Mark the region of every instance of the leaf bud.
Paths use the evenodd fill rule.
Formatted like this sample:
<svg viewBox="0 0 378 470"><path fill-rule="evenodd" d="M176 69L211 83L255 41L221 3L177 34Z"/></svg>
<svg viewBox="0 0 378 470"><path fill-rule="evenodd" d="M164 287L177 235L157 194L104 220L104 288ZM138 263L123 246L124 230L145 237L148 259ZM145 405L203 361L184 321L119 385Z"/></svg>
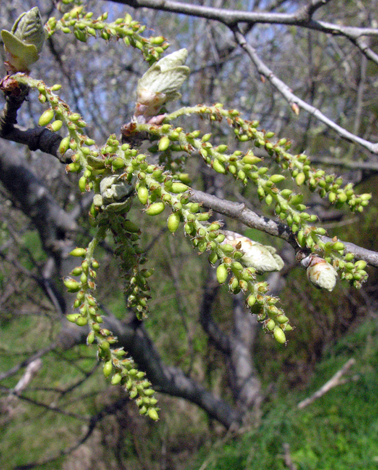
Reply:
<svg viewBox="0 0 378 470"><path fill-rule="evenodd" d="M55 132L56 132L61 129L61 128L63 124L64 123L60 120L57 120L53 122L50 126L52 131Z"/></svg>
<svg viewBox="0 0 378 470"><path fill-rule="evenodd" d="M216 158L215 158L212 164L213 169L218 173L223 174L226 172L225 168L221 162Z"/></svg>
<svg viewBox="0 0 378 470"><path fill-rule="evenodd" d="M95 339L95 335L93 331L91 331L88 335L86 341L87 345L88 345L93 343Z"/></svg>
<svg viewBox="0 0 378 470"><path fill-rule="evenodd" d="M281 181L285 180L285 176L283 175L275 174L270 177L270 181L271 181L276 184L277 183L281 182Z"/></svg>
<svg viewBox="0 0 378 470"><path fill-rule="evenodd" d="M265 196L265 192L262 186L258 186L257 193L260 199L260 200L264 198Z"/></svg>
<svg viewBox="0 0 378 470"><path fill-rule="evenodd" d="M257 163L261 161L261 158L258 157L251 154L247 154L242 158L242 162L245 164L255 165Z"/></svg>
<svg viewBox="0 0 378 470"><path fill-rule="evenodd" d="M167 136L163 136L160 140L158 145L158 149L159 151L163 151L167 150L170 144L170 140Z"/></svg>
<svg viewBox="0 0 378 470"><path fill-rule="evenodd" d="M92 262L92 266L95 270L96 269L99 267L99 264L97 260L93 259Z"/></svg>
<svg viewBox="0 0 378 470"><path fill-rule="evenodd" d="M82 193L86 191L87 183L87 178L85 176L81 176L78 183L79 188Z"/></svg>
<svg viewBox="0 0 378 470"><path fill-rule="evenodd" d="M65 166L66 172L71 172L76 173L80 171L81 169L82 168L80 163L78 162L74 162L69 164Z"/></svg>
<svg viewBox="0 0 378 470"><path fill-rule="evenodd" d="M80 316L80 314L76 313L72 313L74 314L67 314L66 317L67 320L73 323L76 323L76 321Z"/></svg>
<svg viewBox="0 0 378 470"><path fill-rule="evenodd" d="M282 324L287 322L290 319L283 314L281 314L277 316L276 320L280 323Z"/></svg>
<svg viewBox="0 0 378 470"><path fill-rule="evenodd" d="M109 377L112 372L113 366L111 361L106 361L103 368L103 373L106 378Z"/></svg>
<svg viewBox="0 0 378 470"><path fill-rule="evenodd" d="M118 158L113 159L111 163L112 164L112 168L115 170L121 169L125 167L125 161L120 157L116 157Z"/></svg>
<svg viewBox="0 0 378 470"><path fill-rule="evenodd" d="M117 385L121 382L122 378L122 375L119 373L115 373L117 374L114 374L111 380L111 384L113 385Z"/></svg>
<svg viewBox="0 0 378 470"><path fill-rule="evenodd" d="M252 307L256 302L256 297L252 294L250 294L247 299L247 303L249 307Z"/></svg>
<svg viewBox="0 0 378 470"><path fill-rule="evenodd" d="M168 217L167 224L168 228L171 233L175 233L179 226L180 222L180 217L179 213L175 212Z"/></svg>
<svg viewBox="0 0 378 470"><path fill-rule="evenodd" d="M223 252L226 253L232 253L234 250L234 246L230 244L222 244L222 248L221 246Z"/></svg>
<svg viewBox="0 0 378 470"><path fill-rule="evenodd" d="M283 331L280 327L276 326L273 331L273 334L276 341L281 344L284 344L286 341L285 333Z"/></svg>
<svg viewBox="0 0 378 470"><path fill-rule="evenodd" d="M158 421L159 417L156 409L154 408L149 408L147 414L148 412L148 415L152 420L157 421Z"/></svg>
<svg viewBox="0 0 378 470"><path fill-rule="evenodd" d="M225 265L224 264L220 264L217 268L216 272L216 276L219 283L222 284L227 280L228 275L228 271Z"/></svg>
<svg viewBox="0 0 378 470"><path fill-rule="evenodd" d="M252 268L247 268L243 270L242 275L243 280L248 281L254 279L254 269Z"/></svg>
<svg viewBox="0 0 378 470"><path fill-rule="evenodd" d="M209 262L213 265L215 264L218 259L218 256L216 252L212 252L209 256Z"/></svg>
<svg viewBox="0 0 378 470"><path fill-rule="evenodd" d="M146 214L152 216L158 215L164 211L165 207L164 203L162 202L158 202L150 205L146 210Z"/></svg>
<svg viewBox="0 0 378 470"><path fill-rule="evenodd" d="M80 284L75 280L74 279L67 276L67 277L64 278L64 285L65 285L69 292L76 292L80 290Z"/></svg>
<svg viewBox="0 0 378 470"><path fill-rule="evenodd" d="M83 326L87 325L88 321L89 320L85 317L84 317L81 316L76 319L76 324L79 326Z"/></svg>
<svg viewBox="0 0 378 470"><path fill-rule="evenodd" d="M179 182L173 182L171 188L170 187L169 191L175 194L179 194L184 192L188 190L189 189L187 185L183 183Z"/></svg>
<svg viewBox="0 0 378 470"><path fill-rule="evenodd" d="M293 192L292 190L287 189L283 189L280 193L282 197L286 199L287 200L288 200L290 196Z"/></svg>
<svg viewBox="0 0 378 470"><path fill-rule="evenodd" d="M219 153L223 153L222 154L227 151L228 147L228 146L224 144L220 144L222 145L217 146L215 150Z"/></svg>
<svg viewBox="0 0 378 470"><path fill-rule="evenodd" d="M343 251L345 249L345 245L342 242L338 241L339 242L335 242L332 247L334 249L332 250L339 251Z"/></svg>
<svg viewBox="0 0 378 470"><path fill-rule="evenodd" d="M144 186L140 186L138 189L137 194L138 198L141 203L145 205L147 203L148 199L148 189Z"/></svg>
<svg viewBox="0 0 378 470"><path fill-rule="evenodd" d="M240 291L239 286L239 282L237 278L233 276L229 281L228 284L228 286L231 292L235 292L238 288L238 291Z"/></svg>
<svg viewBox="0 0 378 470"><path fill-rule="evenodd" d="M40 116L38 123L41 126L45 126L50 123L54 116L54 113L52 109L51 108L47 110Z"/></svg>
<svg viewBox="0 0 378 470"><path fill-rule="evenodd" d="M238 178L242 180L244 180L246 177L245 172L243 170L239 170L238 173Z"/></svg>
<svg viewBox="0 0 378 470"><path fill-rule="evenodd" d="M312 252L310 255L302 260L301 263L304 267L307 267L307 276L310 282L317 287L325 289L332 291L336 284L337 277L337 273L333 266ZM351 269L355 269L353 263L347 263L346 267L348 270L348 264L351 264Z"/></svg>
<svg viewBox="0 0 378 470"><path fill-rule="evenodd" d="M77 247L69 253L71 256L78 257L85 257L86 255L86 249Z"/></svg>
<svg viewBox="0 0 378 470"><path fill-rule="evenodd" d="M231 264L232 269L238 271L242 271L243 269L243 268L242 264L236 261Z"/></svg>
<svg viewBox="0 0 378 470"><path fill-rule="evenodd" d="M298 174L295 179L296 180L296 184L299 186L303 184L304 183L306 178L304 173L302 172Z"/></svg>
<svg viewBox="0 0 378 470"><path fill-rule="evenodd" d="M367 265L366 261L362 260L360 260L355 263L355 267L359 270L364 270Z"/></svg>

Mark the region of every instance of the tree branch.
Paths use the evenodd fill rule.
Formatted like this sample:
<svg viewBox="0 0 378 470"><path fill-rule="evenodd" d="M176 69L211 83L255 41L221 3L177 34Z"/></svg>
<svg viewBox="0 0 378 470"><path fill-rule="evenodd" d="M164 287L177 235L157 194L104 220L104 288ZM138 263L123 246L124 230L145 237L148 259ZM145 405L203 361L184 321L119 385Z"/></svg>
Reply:
<svg viewBox="0 0 378 470"><path fill-rule="evenodd" d="M213 304L219 290L219 284L216 280L212 270L209 266L207 279L204 283L205 287L200 308L200 322L202 327L208 336L214 343L217 349L227 356L231 355L231 348L230 337L221 330L216 322L215 322L211 313Z"/></svg>
<svg viewBox="0 0 378 470"><path fill-rule="evenodd" d="M260 74L267 78L271 83L281 94L291 106L297 106L303 109L312 115L332 129L343 138L349 141L360 145L375 154L378 154L378 144L370 142L357 136L343 128L327 117L317 108L305 102L292 92L288 85L274 75L273 71L259 58L255 49L247 43L245 36L240 31L238 28L234 28L235 39L242 48L248 55Z"/></svg>
<svg viewBox="0 0 378 470"><path fill-rule="evenodd" d="M40 150L54 156L59 159L62 163L69 163L74 152L68 151L63 157L58 151L62 137L58 134L40 126L34 128L24 129L17 125L17 113L28 96L29 88L19 84L15 87L14 81L7 76L0 83L0 88L4 94L6 102L4 107L0 115L0 136L1 138L28 146L31 151Z"/></svg>
<svg viewBox="0 0 378 470"><path fill-rule="evenodd" d="M332 378L328 381L317 391L310 397L300 402L297 406L300 409L302 409L310 404L322 396L326 393L331 389L343 383L344 383L341 379L347 372L356 362L354 358L350 358L344 365Z"/></svg>
<svg viewBox="0 0 378 470"><path fill-rule="evenodd" d="M260 215L246 208L244 204L236 203L228 200L220 199L215 196L195 190L191 190L190 200L194 202L201 203L205 207L237 220L249 227L262 231L270 235L281 238L286 241L296 250L300 249L289 227L281 223ZM356 258L364 260L374 267L378 267L378 253L358 246L352 243L342 241L346 247L346 251L354 254ZM331 241L331 238L324 236L320 237L324 242Z"/></svg>
<svg viewBox="0 0 378 470"><path fill-rule="evenodd" d="M321 7L330 2L332 0L312 0L306 5L296 12L290 14L284 13L260 12L254 12L235 10L216 8L193 4L183 3L171 0L111 0L117 3L128 5L134 8L149 8L162 11L198 17L221 22L231 28L233 28L240 23L255 24L259 23L264 24L279 24L289 26L298 26L332 35L340 35L345 37L349 40L356 46L371 60L378 64L378 57L361 39L362 36L378 36L378 28L367 28L353 27L321 21L316 21L312 19L313 14Z"/></svg>
<svg viewBox="0 0 378 470"><path fill-rule="evenodd" d="M312 14L331 0L313 0L293 14L265 12L252 12L223 9L184 3L170 0L113 0L117 3L125 4L135 8L145 7L157 10L199 17L222 22L232 30L237 42L248 55L261 75L267 78L272 84L283 96L291 106L298 106L306 111L335 131L343 138L351 142L359 144L374 154L378 154L378 145L361 138L343 128L327 117L318 109L296 96L286 84L276 77L273 73L258 56L255 49L248 44L245 37L240 28L240 23L255 24L259 23L266 24L294 25L333 35L342 35L352 42L368 59L374 61L378 66L378 55L373 52L362 39L362 36L378 36L378 29L353 27L313 20Z"/></svg>
<svg viewBox="0 0 378 470"><path fill-rule="evenodd" d="M28 464L17 466L12 470L29 470L36 467L40 467L55 461L59 458L63 456L69 455L77 449L84 443L85 443L92 434L96 427L99 422L106 417L113 414L122 409L129 399L125 396L110 405L107 406L97 414L91 417L89 423L88 428L83 436L72 446L64 449L58 452L53 456L44 460L33 462L29 462Z"/></svg>
<svg viewBox="0 0 378 470"><path fill-rule="evenodd" d="M193 379L185 375L181 369L164 364L143 325L139 321L124 324L112 316L104 317L104 325L112 331L118 338L118 345L123 347L136 361L139 369L145 371L154 388L159 392L186 399L192 403L196 404L228 429L233 424L241 422L241 415L223 400L217 397ZM86 332L84 328L77 327L71 323L60 335L61 344L65 349L69 349L78 344L86 343Z"/></svg>
<svg viewBox="0 0 378 470"><path fill-rule="evenodd" d="M58 252L64 248L66 244L65 239L65 233L78 229L75 220L58 205L51 194L39 179L27 168L26 163L23 159L13 153L5 151L0 148L0 181L8 191L12 194L12 198L20 204L23 212L30 217L37 228L42 240L43 245L47 252L56 257Z"/></svg>

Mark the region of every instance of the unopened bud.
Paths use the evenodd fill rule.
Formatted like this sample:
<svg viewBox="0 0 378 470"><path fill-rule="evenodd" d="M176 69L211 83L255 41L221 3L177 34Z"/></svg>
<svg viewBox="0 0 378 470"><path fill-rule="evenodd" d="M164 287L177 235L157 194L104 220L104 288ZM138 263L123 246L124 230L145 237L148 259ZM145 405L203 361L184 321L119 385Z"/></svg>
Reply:
<svg viewBox="0 0 378 470"><path fill-rule="evenodd" d="M40 116L38 123L41 126L45 126L50 123L54 116L54 113L52 109L51 108L47 110Z"/></svg>
<svg viewBox="0 0 378 470"><path fill-rule="evenodd" d="M150 205L146 211L146 214L152 216L158 215L164 211L165 207L164 203L162 202L158 202Z"/></svg>

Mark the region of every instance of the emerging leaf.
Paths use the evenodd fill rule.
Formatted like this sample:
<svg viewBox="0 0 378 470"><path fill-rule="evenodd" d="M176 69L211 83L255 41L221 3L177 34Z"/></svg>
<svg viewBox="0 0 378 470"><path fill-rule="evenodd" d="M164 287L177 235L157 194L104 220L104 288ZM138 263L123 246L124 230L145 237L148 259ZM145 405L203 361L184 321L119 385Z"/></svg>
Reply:
<svg viewBox="0 0 378 470"><path fill-rule="evenodd" d="M190 73L190 69L183 65L187 58L187 49L182 49L165 57L157 62L151 67L147 71L138 82L137 93L137 107L135 116L141 116L150 117L156 115L161 107L166 103L182 97L178 91Z"/></svg>
<svg viewBox="0 0 378 470"><path fill-rule="evenodd" d="M336 284L337 276L337 271L327 262L322 258L313 253L310 254L310 255L302 260L301 263L304 267L307 267L307 276L310 282L316 287L325 289L329 291L333 290Z"/></svg>
<svg viewBox="0 0 378 470"><path fill-rule="evenodd" d="M29 73L29 67L39 59L39 53L41 52L45 38L45 33L40 13L38 8L34 7L29 11L24 13L17 19L10 32L6 30L1 30L1 35L4 43L4 47L7 59L6 65L10 71L14 73L21 72Z"/></svg>
<svg viewBox="0 0 378 470"><path fill-rule="evenodd" d="M266 246L252 240L237 233L229 231L222 231L227 236L223 242L225 244L231 245L239 251L242 251L244 254L241 261L246 267L252 267L261 273L281 270L284 264L282 258L276 253L276 249L270 246Z"/></svg>

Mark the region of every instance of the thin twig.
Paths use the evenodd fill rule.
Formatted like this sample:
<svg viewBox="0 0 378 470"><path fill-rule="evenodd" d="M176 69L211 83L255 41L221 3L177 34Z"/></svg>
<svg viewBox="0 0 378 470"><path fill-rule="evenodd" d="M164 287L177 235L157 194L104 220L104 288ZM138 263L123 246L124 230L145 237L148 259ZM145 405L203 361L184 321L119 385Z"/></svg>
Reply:
<svg viewBox="0 0 378 470"><path fill-rule="evenodd" d="M290 470L297 470L297 468L295 464L293 463L290 452L290 447L289 443L285 443L283 444L284 454L284 460L285 464L289 469Z"/></svg>
<svg viewBox="0 0 378 470"><path fill-rule="evenodd" d="M0 381L10 377L16 374L21 368L26 367L37 359L41 357L56 348L57 344L57 342L53 342L48 346L40 350L39 351L23 361L7 371L0 374Z"/></svg>
<svg viewBox="0 0 378 470"><path fill-rule="evenodd" d="M343 138L349 141L360 145L375 154L378 154L378 144L370 142L355 135L337 124L332 120L326 116L317 108L309 104L294 94L287 84L280 80L266 64L261 60L256 51L251 45L249 45L245 37L236 26L234 29L234 35L237 42L247 54L260 74L269 80L272 85L276 88L292 107L298 107L303 109L312 115L332 129Z"/></svg>
<svg viewBox="0 0 378 470"><path fill-rule="evenodd" d="M338 372L317 391L313 395L297 404L298 409L302 409L309 405L317 399L324 395L326 393L333 388L346 382L340 378L346 373L356 362L354 358L350 358Z"/></svg>

